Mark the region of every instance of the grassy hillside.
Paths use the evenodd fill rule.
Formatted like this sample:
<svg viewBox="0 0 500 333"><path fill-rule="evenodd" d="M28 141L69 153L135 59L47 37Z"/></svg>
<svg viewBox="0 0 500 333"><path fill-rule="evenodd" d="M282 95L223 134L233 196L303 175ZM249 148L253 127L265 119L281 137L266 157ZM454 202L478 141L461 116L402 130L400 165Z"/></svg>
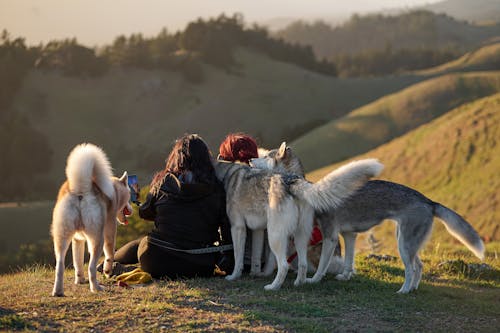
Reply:
<svg viewBox="0 0 500 333"><path fill-rule="evenodd" d="M459 107L441 117L365 154L357 156L353 159L372 157L378 158L385 166L382 178L404 184L419 190L431 199L441 203L455 210L465 217L479 232L486 240L500 240L500 191L500 178L498 174L500 167L500 93ZM340 164L336 164L312 172L307 177L315 181ZM439 241L451 239L438 222L434 233Z"/></svg>
<svg viewBox="0 0 500 333"><path fill-rule="evenodd" d="M206 80L200 84L190 84L179 73L159 70L116 70L95 79L84 79L64 77L53 72L34 71L28 76L12 107L28 116L34 127L46 136L53 153L50 172L46 178L36 180L46 184L46 193L40 193L41 197L52 199L57 187L64 176L65 159L71 148L77 143L88 141L101 145L109 155L117 174L126 169L132 173L139 173L141 184L148 183L154 170L163 166L163 161L175 138L187 132L199 132L215 150L228 132L245 131L257 136L261 144L268 146L276 145L284 138L296 137L300 133L328 120L341 116L353 109L423 79L419 77L403 77L356 79L338 79L310 72L296 66L271 60L265 56L240 49L235 56L239 65L235 71L228 73L210 66L204 66ZM20 152L28 163L37 162L30 159L30 152Z"/></svg>
<svg viewBox="0 0 500 333"><path fill-rule="evenodd" d="M500 43L493 43L495 44L488 45L471 52L467 53L463 56L455 60L436 67L420 71L416 71L415 74L420 75L438 75L456 71L477 71L495 69L500 68Z"/></svg>
<svg viewBox="0 0 500 333"><path fill-rule="evenodd" d="M241 280L229 282L221 278L193 279L182 281L156 281L150 285L127 289L118 287L110 280L99 279L106 286L106 291L96 294L90 293L88 285L73 285L73 270L67 269L64 278L66 297L60 298L50 297L54 275L54 269L34 267L7 275L0 275L0 330L35 332L85 332L91 331L106 332L313 332L377 331L406 332L422 331L477 332L496 332L500 311L498 304L500 293L500 264L493 254L500 248L489 245L486 260L487 266L481 266L469 255L439 251L423 256L424 274L418 291L408 295L400 295L395 292L403 282L404 274L401 261L379 261L360 255L356 257L358 275L350 281L337 281L328 274L319 284L293 287L294 274L290 273L280 291L266 292L262 288L271 278L252 278L245 275ZM445 259L453 261L440 265Z"/></svg>
<svg viewBox="0 0 500 333"><path fill-rule="evenodd" d="M355 110L343 117L332 121L306 134L292 142L292 146L302 159L306 170L312 170L350 157L370 150L431 120L462 104L500 91L500 72L484 72L482 73L450 74L419 83L394 94L386 96L374 102Z"/></svg>

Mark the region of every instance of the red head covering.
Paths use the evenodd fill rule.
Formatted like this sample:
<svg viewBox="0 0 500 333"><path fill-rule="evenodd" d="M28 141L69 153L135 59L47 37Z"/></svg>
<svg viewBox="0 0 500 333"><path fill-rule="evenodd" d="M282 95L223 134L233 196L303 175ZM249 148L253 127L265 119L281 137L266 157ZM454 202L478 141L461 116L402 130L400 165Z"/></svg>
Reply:
<svg viewBox="0 0 500 333"><path fill-rule="evenodd" d="M240 161L246 163L251 159L258 157L258 150L256 142L251 136L241 133L237 133L235 134L229 134L221 144L219 148L219 157L224 160L229 161Z"/></svg>

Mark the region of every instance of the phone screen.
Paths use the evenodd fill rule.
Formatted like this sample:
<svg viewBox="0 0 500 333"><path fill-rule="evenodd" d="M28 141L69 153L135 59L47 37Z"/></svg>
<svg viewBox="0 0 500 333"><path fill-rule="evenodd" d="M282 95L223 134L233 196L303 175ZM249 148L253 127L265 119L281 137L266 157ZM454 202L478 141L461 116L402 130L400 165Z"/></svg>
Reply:
<svg viewBox="0 0 500 333"><path fill-rule="evenodd" d="M128 185L130 189L131 196L130 197L130 201L133 202L138 202L139 188L138 182L137 175L129 175L128 178Z"/></svg>

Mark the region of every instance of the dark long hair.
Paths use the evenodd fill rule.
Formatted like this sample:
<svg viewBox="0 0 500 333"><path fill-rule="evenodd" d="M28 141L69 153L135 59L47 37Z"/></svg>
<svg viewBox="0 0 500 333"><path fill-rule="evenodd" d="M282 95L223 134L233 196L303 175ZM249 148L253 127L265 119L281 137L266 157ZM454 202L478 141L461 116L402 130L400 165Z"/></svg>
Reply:
<svg viewBox="0 0 500 333"><path fill-rule="evenodd" d="M202 138L196 134L187 134L176 141L166 161L165 168L154 176L150 187L158 187L160 183L164 180L166 174L171 173L180 178L193 178L193 182L202 183L213 184L217 182L211 154L206 144Z"/></svg>

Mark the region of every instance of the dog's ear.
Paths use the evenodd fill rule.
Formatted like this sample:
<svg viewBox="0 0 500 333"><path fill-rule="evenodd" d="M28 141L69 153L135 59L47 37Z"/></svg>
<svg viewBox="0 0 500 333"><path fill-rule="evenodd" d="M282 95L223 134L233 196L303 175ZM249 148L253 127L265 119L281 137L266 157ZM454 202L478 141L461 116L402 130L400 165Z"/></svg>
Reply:
<svg viewBox="0 0 500 333"><path fill-rule="evenodd" d="M126 185L128 185L128 175L127 171L124 171L123 175L119 178L119 181Z"/></svg>
<svg viewBox="0 0 500 333"><path fill-rule="evenodd" d="M286 142L282 142L282 143L279 148L278 151L278 156L281 157L285 157L288 147L287 148Z"/></svg>

